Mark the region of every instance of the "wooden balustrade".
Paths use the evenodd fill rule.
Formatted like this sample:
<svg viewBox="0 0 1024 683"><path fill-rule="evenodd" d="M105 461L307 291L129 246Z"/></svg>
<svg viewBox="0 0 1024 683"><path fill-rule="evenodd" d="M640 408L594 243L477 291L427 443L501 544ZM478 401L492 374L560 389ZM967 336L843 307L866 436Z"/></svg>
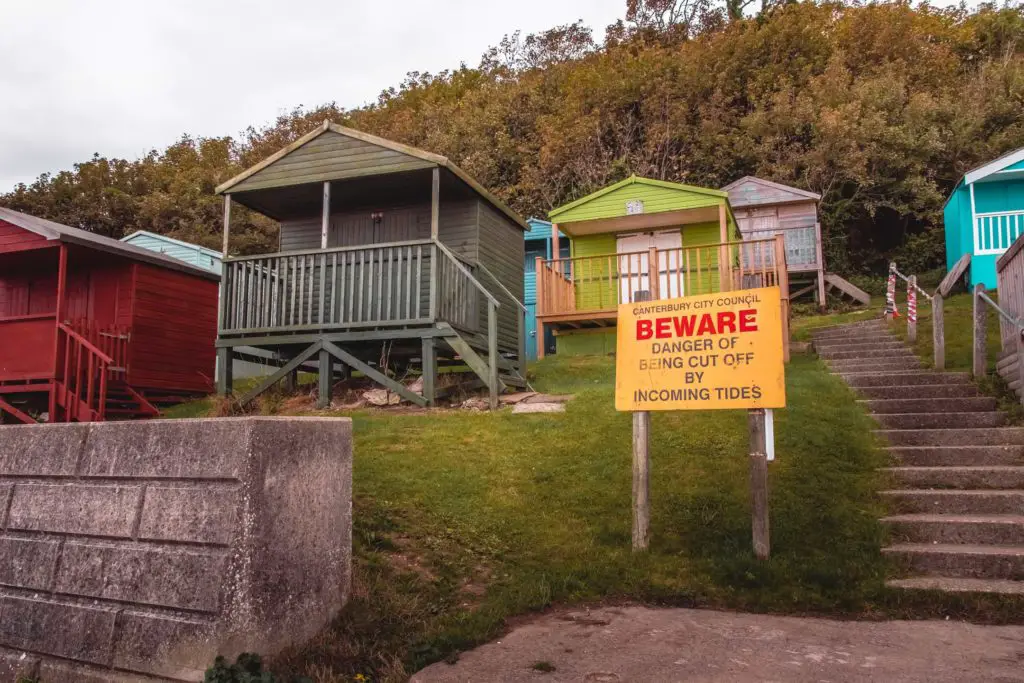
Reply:
<svg viewBox="0 0 1024 683"><path fill-rule="evenodd" d="M437 258L433 243L428 239L385 244L288 253L225 260L221 291L220 332L224 334L328 329L424 323L431 321L432 265Z"/></svg>
<svg viewBox="0 0 1024 683"><path fill-rule="evenodd" d="M114 359L95 345L91 341L68 325L59 322L58 327L58 348L62 350L63 356L60 369L61 373L57 379L60 404L64 412L64 421L102 421L105 417L108 375Z"/></svg>
<svg viewBox="0 0 1024 683"><path fill-rule="evenodd" d="M542 316L587 313L613 313L619 304L648 299L662 299L732 290L778 286L783 292L783 299L788 299L788 277L785 258L785 248L780 235L774 238L706 245L544 260L537 259L537 315Z"/></svg>
<svg viewBox="0 0 1024 683"><path fill-rule="evenodd" d="M126 327L114 325L98 325L95 321L87 319L71 321L68 326L88 341L100 351L111 358L108 369L109 379L124 379L128 368L128 354L130 338L130 330Z"/></svg>

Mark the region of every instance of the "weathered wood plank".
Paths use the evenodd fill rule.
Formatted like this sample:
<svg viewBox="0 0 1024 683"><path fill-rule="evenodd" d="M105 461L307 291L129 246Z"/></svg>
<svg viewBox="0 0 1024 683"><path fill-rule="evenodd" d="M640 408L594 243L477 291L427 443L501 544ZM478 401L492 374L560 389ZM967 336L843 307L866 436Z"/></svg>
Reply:
<svg viewBox="0 0 1024 683"><path fill-rule="evenodd" d="M763 409L755 409L748 412L748 423L750 443L750 475L752 522L752 537L754 553L757 558L763 560L770 556L770 538L769 515L765 414Z"/></svg>
<svg viewBox="0 0 1024 683"><path fill-rule="evenodd" d="M933 358L935 370L944 370L945 366L945 345L944 322L944 301L942 295L936 292L932 300L933 347Z"/></svg>
<svg viewBox="0 0 1024 683"><path fill-rule="evenodd" d="M376 369L368 365L330 341L323 341L322 345L328 352L340 361L348 365L353 369L358 371L405 399L422 407L427 405L427 400L423 396L416 394L400 383L380 372Z"/></svg>
<svg viewBox="0 0 1024 683"><path fill-rule="evenodd" d="M986 350L987 344L986 332L987 320L986 302L979 296L986 291L983 284L977 282L973 294L973 357L972 372L975 379L985 377L987 366Z"/></svg>
<svg viewBox="0 0 1024 683"><path fill-rule="evenodd" d="M302 364L320 351L323 345L322 341L317 341L293 358L275 373L267 378L258 385L242 396L239 400L239 404L244 406L276 383L289 376Z"/></svg>

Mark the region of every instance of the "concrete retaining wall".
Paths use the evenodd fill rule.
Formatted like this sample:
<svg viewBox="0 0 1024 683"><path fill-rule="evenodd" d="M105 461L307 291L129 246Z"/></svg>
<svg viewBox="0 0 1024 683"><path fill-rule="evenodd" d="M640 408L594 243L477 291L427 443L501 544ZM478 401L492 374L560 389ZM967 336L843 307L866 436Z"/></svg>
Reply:
<svg viewBox="0 0 1024 683"><path fill-rule="evenodd" d="M311 637L345 604L350 584L351 512L351 422L346 419L292 418L242 418L0 427L0 683L35 674L45 683L172 680L198 681L218 653L231 656L245 650L268 654Z"/></svg>

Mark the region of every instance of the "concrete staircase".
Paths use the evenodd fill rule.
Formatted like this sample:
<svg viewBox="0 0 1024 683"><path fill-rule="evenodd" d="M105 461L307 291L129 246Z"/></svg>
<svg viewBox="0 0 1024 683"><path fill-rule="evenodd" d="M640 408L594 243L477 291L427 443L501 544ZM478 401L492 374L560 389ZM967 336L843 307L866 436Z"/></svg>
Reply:
<svg viewBox="0 0 1024 683"><path fill-rule="evenodd" d="M892 458L892 489L882 492L893 514L881 520L889 527L891 544L882 551L896 561L905 576L887 582L891 587L966 592L1024 594L1024 428L1006 426L1006 415L996 410L996 399L981 395L967 373L935 372L925 369L912 351L890 332L886 322L878 319L821 329L814 334L814 347L820 357L860 395L860 402L880 426L877 433L887 441Z"/></svg>

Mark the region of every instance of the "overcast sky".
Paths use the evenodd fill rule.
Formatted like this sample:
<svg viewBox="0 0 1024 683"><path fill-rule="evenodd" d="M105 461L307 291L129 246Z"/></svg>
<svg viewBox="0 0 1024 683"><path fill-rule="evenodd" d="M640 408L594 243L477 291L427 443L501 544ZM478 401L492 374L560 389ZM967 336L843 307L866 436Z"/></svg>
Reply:
<svg viewBox="0 0 1024 683"><path fill-rule="evenodd" d="M410 70L435 72L464 62L475 67L485 49L517 29L529 34L582 18L600 39L606 26L625 13L626 0L391 0L387 1L321 0L0 0L0 194L21 182L30 182L42 173L67 169L95 153L132 159L172 143L183 133L202 136L234 135L250 125L264 124L299 104L310 106L333 101L346 108L372 102L381 90L399 83Z"/></svg>

